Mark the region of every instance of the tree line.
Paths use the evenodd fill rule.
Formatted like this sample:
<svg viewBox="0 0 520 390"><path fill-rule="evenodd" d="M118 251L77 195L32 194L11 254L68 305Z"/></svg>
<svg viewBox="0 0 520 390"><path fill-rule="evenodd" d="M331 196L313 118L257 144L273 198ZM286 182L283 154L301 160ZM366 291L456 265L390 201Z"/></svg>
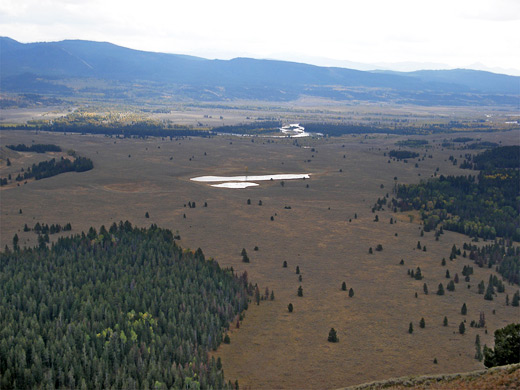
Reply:
<svg viewBox="0 0 520 390"><path fill-rule="evenodd" d="M38 153L53 152L60 152L63 150L58 145L52 144L35 144L28 146L24 144L19 144L17 145L7 145L6 147L12 150L22 152L34 152Z"/></svg>

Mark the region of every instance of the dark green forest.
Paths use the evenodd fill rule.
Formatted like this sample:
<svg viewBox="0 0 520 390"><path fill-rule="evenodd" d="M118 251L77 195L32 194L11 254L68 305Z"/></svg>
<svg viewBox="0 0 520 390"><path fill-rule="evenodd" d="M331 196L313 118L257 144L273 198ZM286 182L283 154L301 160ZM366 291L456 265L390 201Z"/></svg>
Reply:
<svg viewBox="0 0 520 390"><path fill-rule="evenodd" d="M34 144L30 146L28 146L24 144L19 144L17 145L7 145L6 147L12 150L13 150L21 152L34 152L38 153L53 152L60 152L61 148L57 145L51 144Z"/></svg>
<svg viewBox="0 0 520 390"><path fill-rule="evenodd" d="M398 207L403 211L414 209L419 210L424 223L424 230L428 231L436 228L439 223L446 229L466 234L470 236L491 239L498 237L520 241L520 146L505 146L487 150L475 156L469 154L461 165L462 168L473 168L481 171L478 175L458 176L443 176L428 180L415 185L397 185L397 195L400 200L393 200L393 206Z"/></svg>
<svg viewBox="0 0 520 390"><path fill-rule="evenodd" d="M153 225L147 229L134 227L128 222L119 222L107 230L102 226L98 232L92 228L85 234L61 238L49 247L6 250L0 254L0 387L4 389L19 388L23 389L72 388L86 389L229 388L231 383L225 383L220 359L208 358L208 352L217 348L230 324L248 305L248 293L252 288L245 273L239 277L230 269L222 269L214 260L207 260L200 249L194 252L176 246L172 232Z"/></svg>
<svg viewBox="0 0 520 390"><path fill-rule="evenodd" d="M488 239L493 239L498 236L520 241L520 205L518 201L520 194L520 176L518 170L496 170L483 172L476 176L443 176L413 185L398 185L397 190L397 195L400 199L394 203L403 211L413 209L420 210L424 225L424 231L433 230L439 223L446 229L466 234L473 237L480 237Z"/></svg>
<svg viewBox="0 0 520 390"><path fill-rule="evenodd" d="M389 157L394 158L398 160L405 159L415 158L419 157L419 154L415 152L404 150L392 150L388 153Z"/></svg>
<svg viewBox="0 0 520 390"><path fill-rule="evenodd" d="M520 146L504 146L502 147L494 148L481 153L477 155L473 158L473 169L482 170L488 170L500 168L520 169Z"/></svg>

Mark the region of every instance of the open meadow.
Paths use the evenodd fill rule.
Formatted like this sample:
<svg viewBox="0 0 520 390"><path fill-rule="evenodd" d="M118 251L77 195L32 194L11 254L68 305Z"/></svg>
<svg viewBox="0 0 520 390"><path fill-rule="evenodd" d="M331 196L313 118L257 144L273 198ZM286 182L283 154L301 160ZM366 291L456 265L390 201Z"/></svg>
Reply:
<svg viewBox="0 0 520 390"><path fill-rule="evenodd" d="M400 376L462 372L484 368L475 357L475 339L478 334L482 344L493 345L493 331L519 319L519 307L506 306L506 293L511 298L518 287L509 285L490 302L477 293L477 284L495 273L493 269L479 268L468 258L448 259L453 245L460 247L471 239L461 234L447 231L436 242L433 231L422 234L419 213L396 213L386 207L372 213L374 202L388 195L391 200L395 184L417 183L434 175L477 174L454 165L449 157L461 158L468 151L443 148L441 142L459 135L450 133L423 136L371 135L351 135L334 138L299 139L225 136L175 139L161 138L135 139L28 131L1 131L0 177L17 174L32 163L50 159L53 153L40 154L16 152L4 147L10 144L55 144L92 160L95 168L85 173L71 172L36 181L5 186L0 189L0 246L11 246L13 235L18 234L20 245L37 246L37 236L33 231L23 232L24 225L72 223L72 234L126 220L138 226L159 225L180 235L179 245L194 250L200 247L205 255L240 273L246 270L250 280L263 291L273 291L276 299L250 305L238 330L233 323L229 333L231 344L222 344L213 355L221 357L226 379L239 381L241 389L306 388L337 388ZM199 176L243 176L271 174L310 174L310 179L260 181L258 186L243 189L215 188L208 183L189 180ZM421 156L407 162L391 160L387 155L398 140L425 139L429 148L414 148ZM509 145L520 143L519 131L477 133L465 132L463 136ZM475 271L468 283L461 278L454 291L441 296L436 294L438 284L447 285L446 270L460 276L464 265L473 265ZM415 281L406 271L420 267L425 279ZM481 311L485 316L486 328L469 327L471 320L478 321ZM331 327L336 328L339 343L326 342ZM245 248L251 263L242 262L241 249ZM466 334L459 334L459 323L466 321ZM467 306L467 315L460 314L464 302ZM295 308L290 314L287 307L290 302ZM430 294L422 292L426 282ZM300 285L304 296L296 295ZM417 249L418 240L426 250ZM414 333L407 332L412 321ZM422 317L426 328L418 326ZM448 318L448 326L443 326L444 317ZM340 289L344 281L348 291Z"/></svg>

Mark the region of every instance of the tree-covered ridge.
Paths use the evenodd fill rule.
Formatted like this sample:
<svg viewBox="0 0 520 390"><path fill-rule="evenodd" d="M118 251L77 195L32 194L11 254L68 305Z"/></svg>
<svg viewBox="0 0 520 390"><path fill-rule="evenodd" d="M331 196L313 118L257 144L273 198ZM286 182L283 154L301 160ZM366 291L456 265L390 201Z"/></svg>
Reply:
<svg viewBox="0 0 520 390"><path fill-rule="evenodd" d="M39 248L8 251L0 254L0 388L77 388L86 389L109 388L226 388L220 361L208 358L208 351L216 348L222 340L223 332L241 311L247 308L247 275L237 276L230 269L221 269L215 261L205 259L200 249L195 252L183 250L175 244L171 231L152 226L148 229L139 229L127 222L113 225L108 231L102 226L98 233L92 227L88 233L59 239L51 248Z"/></svg>
<svg viewBox="0 0 520 390"><path fill-rule="evenodd" d="M469 235L492 239L498 236L520 241L520 176L518 170L495 170L482 172L477 176L443 176L413 185L398 185L397 190L397 195L400 199L396 204L403 211L411 209L420 210L426 231L433 229L442 221L444 228Z"/></svg>
<svg viewBox="0 0 520 390"><path fill-rule="evenodd" d="M34 152L38 153L53 152L60 152L61 148L57 145L51 144L36 144L29 146L28 146L24 144L19 144L17 145L7 145L6 147L12 150L18 151L21 152Z"/></svg>

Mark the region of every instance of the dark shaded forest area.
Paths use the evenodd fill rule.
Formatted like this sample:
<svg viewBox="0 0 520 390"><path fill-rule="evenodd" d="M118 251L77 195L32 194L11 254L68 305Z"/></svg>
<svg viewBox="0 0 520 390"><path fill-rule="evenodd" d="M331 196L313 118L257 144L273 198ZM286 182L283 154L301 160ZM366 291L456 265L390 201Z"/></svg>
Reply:
<svg viewBox="0 0 520 390"><path fill-rule="evenodd" d="M246 274L239 277L230 269L221 269L215 261L206 259L200 249L194 252L180 249L175 243L172 232L152 225L149 229L135 228L128 221L97 232L92 228L85 234L61 238L50 247L7 250L0 254L0 385L1 389L20 388L74 388L87 389L110 388L229 388L231 383L225 383L221 361L208 357L208 352L217 348L230 324L248 306L248 283Z"/></svg>

